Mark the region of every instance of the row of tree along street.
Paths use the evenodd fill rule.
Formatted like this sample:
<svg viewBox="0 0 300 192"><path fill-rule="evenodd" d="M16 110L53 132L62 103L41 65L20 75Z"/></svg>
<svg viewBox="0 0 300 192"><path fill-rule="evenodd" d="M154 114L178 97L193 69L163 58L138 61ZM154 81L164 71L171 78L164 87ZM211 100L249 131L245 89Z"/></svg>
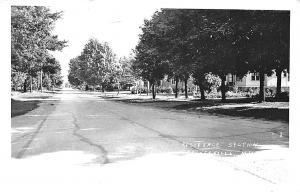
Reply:
<svg viewBox="0 0 300 192"><path fill-rule="evenodd" d="M277 95L281 94L281 73L286 70L289 71L289 46L290 20L289 11L236 10L209 10L163 9L154 14L150 20L145 20L139 42L135 51L135 60L133 63L133 67L135 74L142 77L150 82L152 86L153 99L155 96L155 87L158 81L165 77L174 78L177 82L181 80L187 83L188 78L192 76L200 89L202 99L205 99L204 91L206 78L206 74L212 73L220 77L222 81L221 86L222 100L225 100L226 87L225 86L226 76L228 73L235 74L241 77L250 72L258 72L260 76L260 101L265 101L265 91L264 87L265 75L271 75L274 71L277 76ZM175 87L175 96L177 96L177 90ZM187 89L185 89L185 94L187 98Z"/></svg>
<svg viewBox="0 0 300 192"><path fill-rule="evenodd" d="M112 90L116 87L119 89L127 84L134 84L135 79L133 78L131 67L132 59L123 57L118 61L110 46L109 46L107 42L101 43L96 39L90 39L86 44L83 49L82 53L78 56L70 60L69 65L69 72L68 79L71 85L77 87L83 88L87 90L91 87L103 90Z"/></svg>
<svg viewBox="0 0 300 192"><path fill-rule="evenodd" d="M220 78L221 83L222 100L225 100L226 88L226 75L233 74L242 77L251 72L259 73L260 78L260 100L265 101L265 90L264 85L265 75L277 74L277 97L281 92L281 75L283 71L289 72L289 46L290 20L289 11L234 10L203 10L171 9L163 9L154 13L150 20L145 20L142 28L142 33L139 37L139 41L134 51L134 57L128 58L123 58L118 61L107 43L100 44L96 39L90 39L79 56L70 61L69 81L73 86L80 87L97 86L103 90L109 90L116 86L119 88L127 84L131 84L137 79L141 78L151 83L153 99L156 95L156 87L160 81L166 77L175 79L175 97L178 97L178 82L183 81L185 85L185 96L188 97L187 90L187 81L192 76L195 84L200 87L201 99L205 99L205 91L210 84Z"/></svg>
<svg viewBox="0 0 300 192"><path fill-rule="evenodd" d="M48 8L40 6L12 6L11 11L11 81L12 89L16 91L22 89L26 92L29 86L31 91L34 89L39 89L42 91L43 87L47 87L49 89L54 87L58 87L63 83L61 73L61 67L57 60L51 55L51 51L61 50L65 47L67 42L59 40L57 36L52 34L53 29L56 21L61 18L63 12L51 12Z"/></svg>

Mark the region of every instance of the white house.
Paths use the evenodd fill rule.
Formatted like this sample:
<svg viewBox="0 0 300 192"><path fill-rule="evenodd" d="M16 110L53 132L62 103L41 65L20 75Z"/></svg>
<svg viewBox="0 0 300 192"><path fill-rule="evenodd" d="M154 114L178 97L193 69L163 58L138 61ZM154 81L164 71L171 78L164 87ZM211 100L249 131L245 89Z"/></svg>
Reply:
<svg viewBox="0 0 300 192"><path fill-rule="evenodd" d="M242 78L240 78L235 75L229 74L226 76L226 80L227 84L232 85L234 85L241 89L246 88L250 88L250 87L254 88L255 87L259 87L260 85L259 73L248 73L247 75ZM277 86L277 77L275 73L274 73L270 76L265 75L265 87L272 88L278 87ZM288 89L289 87L289 74L285 72L282 72L281 81L281 87L284 89Z"/></svg>

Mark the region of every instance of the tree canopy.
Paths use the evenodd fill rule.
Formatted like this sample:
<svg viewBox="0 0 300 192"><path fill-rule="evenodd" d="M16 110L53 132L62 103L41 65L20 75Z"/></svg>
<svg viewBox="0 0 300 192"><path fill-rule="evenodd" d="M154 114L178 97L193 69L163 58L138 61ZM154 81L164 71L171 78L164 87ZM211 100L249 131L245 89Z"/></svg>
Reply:
<svg viewBox="0 0 300 192"><path fill-rule="evenodd" d="M58 72L60 69L58 62L54 59L50 52L51 51L60 51L65 47L67 42L64 40L59 40L57 35L52 34L56 21L61 18L63 12L56 12L52 13L49 8L41 6L12 6L11 13L11 62L12 74L17 73L21 73L29 77L35 77L38 71L45 70L49 70L53 73ZM50 70L51 66L53 68Z"/></svg>
<svg viewBox="0 0 300 192"><path fill-rule="evenodd" d="M116 79L117 73L119 69L119 66L116 60L116 56L113 52L110 46L106 42L102 44L96 39L90 39L85 45L83 50L81 54L77 57L70 60L69 67L69 73L68 78L70 83L74 86L88 85L96 87L97 86L102 86L103 90L117 81Z"/></svg>
<svg viewBox="0 0 300 192"><path fill-rule="evenodd" d="M226 75L230 73L243 76L249 72L260 72L261 75L267 74L271 74L273 69L281 71L289 68L289 11L283 11L240 10L207 10L185 9L163 9L154 14L150 20L145 20L140 37L139 43L136 48L136 62L135 67L138 68L142 77L150 81L156 81L161 79L166 75L184 80L192 75L201 88L207 74L212 73L221 77L222 81L221 88L223 101L225 98L225 87ZM265 84L261 81L261 87Z"/></svg>

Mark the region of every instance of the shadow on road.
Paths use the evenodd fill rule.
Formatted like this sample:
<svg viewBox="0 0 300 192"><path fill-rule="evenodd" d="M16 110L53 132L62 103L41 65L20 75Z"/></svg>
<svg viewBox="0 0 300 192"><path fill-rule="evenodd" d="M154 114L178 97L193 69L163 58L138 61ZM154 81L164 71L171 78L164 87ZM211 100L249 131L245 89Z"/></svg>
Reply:
<svg viewBox="0 0 300 192"><path fill-rule="evenodd" d="M11 117L13 117L25 114L33 110L39 106L40 101L35 100L27 101L22 101L11 99Z"/></svg>
<svg viewBox="0 0 300 192"><path fill-rule="evenodd" d="M145 106L154 107L167 110L172 110L188 112L193 112L204 113L210 115L222 115L238 117L260 119L276 121L281 121L287 123L289 122L289 108L271 108L261 107L239 106L233 106L235 104L247 104L256 103L251 99L247 98L243 99L229 99L225 102L221 102L220 100L209 100L203 101L199 100L183 101L161 100L143 99L116 99L119 97L103 97L101 98L110 99L114 101ZM222 105L233 105L231 107L223 108Z"/></svg>

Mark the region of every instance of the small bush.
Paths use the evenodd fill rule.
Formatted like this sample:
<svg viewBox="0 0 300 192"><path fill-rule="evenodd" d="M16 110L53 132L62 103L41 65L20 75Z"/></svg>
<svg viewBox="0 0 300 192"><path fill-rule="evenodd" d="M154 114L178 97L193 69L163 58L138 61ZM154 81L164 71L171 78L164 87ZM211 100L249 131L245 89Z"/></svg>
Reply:
<svg viewBox="0 0 300 192"><path fill-rule="evenodd" d="M265 96L268 97L274 97L275 95L272 89L266 88L265 92Z"/></svg>
<svg viewBox="0 0 300 192"><path fill-rule="evenodd" d="M169 94L173 93L173 91L172 87L168 87L167 89L166 87L166 93L170 93Z"/></svg>
<svg viewBox="0 0 300 192"><path fill-rule="evenodd" d="M232 88L232 90L234 93L238 93L238 86L236 85L235 84Z"/></svg>
<svg viewBox="0 0 300 192"><path fill-rule="evenodd" d="M279 101L289 101L289 92L281 92L278 96L277 94L276 100Z"/></svg>
<svg viewBox="0 0 300 192"><path fill-rule="evenodd" d="M207 94L207 98L221 98L221 92L209 92L211 93Z"/></svg>
<svg viewBox="0 0 300 192"><path fill-rule="evenodd" d="M147 88L141 88L133 87L130 89L131 93L132 94L143 93L147 93ZM151 89L149 91L151 94Z"/></svg>
<svg viewBox="0 0 300 192"><path fill-rule="evenodd" d="M132 87L130 91L131 91L131 94L136 94L136 89L137 91L136 87Z"/></svg>
<svg viewBox="0 0 300 192"><path fill-rule="evenodd" d="M157 89L157 93L165 93L169 94L173 93L173 90L171 86L167 87L158 87Z"/></svg>
<svg viewBox="0 0 300 192"><path fill-rule="evenodd" d="M139 91L141 91L141 93L147 93L147 89L145 88L143 88Z"/></svg>

